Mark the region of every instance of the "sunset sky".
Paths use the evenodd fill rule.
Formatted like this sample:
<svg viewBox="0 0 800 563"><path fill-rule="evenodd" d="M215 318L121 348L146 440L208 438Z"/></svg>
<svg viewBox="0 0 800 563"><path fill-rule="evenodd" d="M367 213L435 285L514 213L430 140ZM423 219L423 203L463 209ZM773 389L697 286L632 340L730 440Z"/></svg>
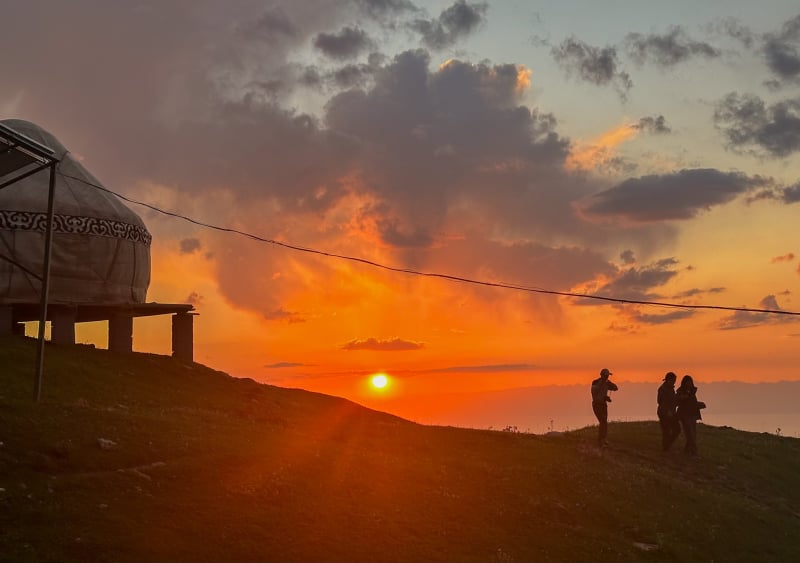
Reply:
<svg viewBox="0 0 800 563"><path fill-rule="evenodd" d="M121 194L195 219L293 245L403 268L488 282L627 299L800 311L800 10L796 0L673 2L344 0L340 1L32 1L5 6L0 61L0 118L29 119L55 134L105 185ZM320 391L372 404L376 398L589 382L606 365L619 381L658 381L666 370L693 374L699 382L800 380L800 317L617 304L462 283L387 271L367 264L298 251L210 230L133 205L153 235L153 269L148 301L196 304L195 361L261 382ZM135 321L134 349L169 354L169 318ZM78 339L105 344L104 326L81 326ZM369 388L370 375L387 373L390 383L381 390Z"/></svg>

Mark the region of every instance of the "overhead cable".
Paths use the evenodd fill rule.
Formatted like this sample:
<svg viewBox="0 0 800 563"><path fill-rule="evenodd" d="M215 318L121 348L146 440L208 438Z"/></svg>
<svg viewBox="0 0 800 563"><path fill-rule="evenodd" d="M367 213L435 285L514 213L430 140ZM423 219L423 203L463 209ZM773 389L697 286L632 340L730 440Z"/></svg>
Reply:
<svg viewBox="0 0 800 563"><path fill-rule="evenodd" d="M164 210L153 205L127 197L105 187L59 171L60 175L78 181L115 196L127 202L142 206L164 215L180 219L198 226L218 231L240 235L256 241L298 251L359 263L386 270L411 275L435 278L476 285L583 299L597 300L616 303L664 307L668 308L718 310L752 313L775 314L800 316L800 312L778 309L771 309L695 304L684 304L656 301L619 298L607 296L552 290L500 282L492 282L433 272L427 272L391 266L367 259L334 253L274 240L229 227L224 227L200 221L179 213Z"/></svg>

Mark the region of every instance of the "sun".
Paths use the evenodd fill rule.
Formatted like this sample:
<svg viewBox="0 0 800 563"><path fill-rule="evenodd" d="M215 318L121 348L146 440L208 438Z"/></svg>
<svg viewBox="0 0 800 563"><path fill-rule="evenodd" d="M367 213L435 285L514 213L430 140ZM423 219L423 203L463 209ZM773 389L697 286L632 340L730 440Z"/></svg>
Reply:
<svg viewBox="0 0 800 563"><path fill-rule="evenodd" d="M380 373L372 376L370 381L372 386L377 389L383 389L387 387L389 383L389 379L386 374Z"/></svg>

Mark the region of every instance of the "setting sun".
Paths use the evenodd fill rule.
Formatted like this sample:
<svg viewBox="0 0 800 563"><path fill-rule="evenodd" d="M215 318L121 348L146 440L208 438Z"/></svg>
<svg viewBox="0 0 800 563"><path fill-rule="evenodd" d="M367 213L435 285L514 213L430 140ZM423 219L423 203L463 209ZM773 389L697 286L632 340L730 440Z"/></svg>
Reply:
<svg viewBox="0 0 800 563"><path fill-rule="evenodd" d="M371 380L371 384L374 388L378 389L382 389L386 388L389 382L388 377L384 374L380 373L372 376Z"/></svg>

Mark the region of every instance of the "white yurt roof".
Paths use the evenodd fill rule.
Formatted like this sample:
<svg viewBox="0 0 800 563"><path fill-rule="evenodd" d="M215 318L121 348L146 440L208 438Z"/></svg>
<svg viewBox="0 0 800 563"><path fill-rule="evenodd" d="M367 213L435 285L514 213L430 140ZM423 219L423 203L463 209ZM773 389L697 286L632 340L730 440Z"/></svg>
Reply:
<svg viewBox="0 0 800 563"><path fill-rule="evenodd" d="M55 151L58 158L54 204L54 229L51 259L49 298L50 303L141 303L145 301L150 278L150 235L140 217L113 195L96 187L102 185L52 134L35 124L24 120L8 119L0 122L7 127ZM38 302L41 284L32 273L40 276L42 271L50 172L45 169L0 190L0 303Z"/></svg>

